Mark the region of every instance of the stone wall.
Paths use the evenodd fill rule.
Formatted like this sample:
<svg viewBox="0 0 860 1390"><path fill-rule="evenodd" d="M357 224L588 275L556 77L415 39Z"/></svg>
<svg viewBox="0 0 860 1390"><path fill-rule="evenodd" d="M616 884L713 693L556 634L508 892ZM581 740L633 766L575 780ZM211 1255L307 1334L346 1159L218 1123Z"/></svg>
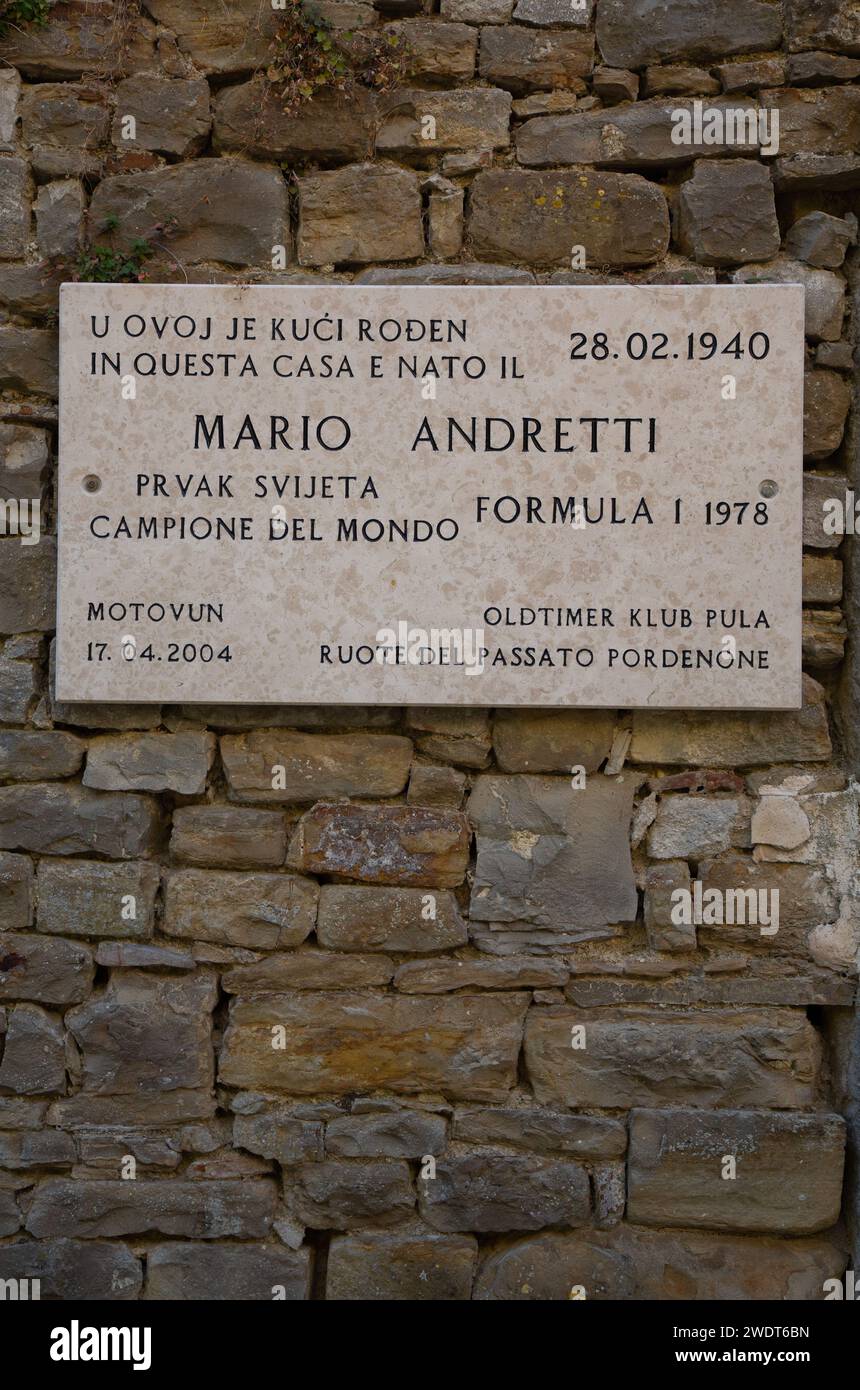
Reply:
<svg viewBox="0 0 860 1390"><path fill-rule="evenodd" d="M341 29L383 25L407 41L411 70L405 90L316 98L289 117L263 77L279 15L263 0L149 0L145 7L94 0L53 6L48 27L12 26L0 49L0 496L41 497L53 528L57 285L81 266L81 247L148 243L148 279L293 283L324 278L372 283L696 283L798 280L807 286L804 706L799 712L744 714L58 705L52 695L53 543L0 539L0 1278L41 1278L43 1297L532 1299L597 1298L814 1298L851 1263L853 1179L843 1184L843 1151L858 1127L855 997L857 946L856 674L844 657L843 562L852 545L824 532L821 505L851 478L856 211L860 186L860 20L853 0L441 0L320 0L324 16ZM670 891L694 879L709 887L780 889L781 929L671 925ZM696 102L780 113L779 151L673 143L672 112ZM271 766L286 768L285 789L272 791Z"/></svg>

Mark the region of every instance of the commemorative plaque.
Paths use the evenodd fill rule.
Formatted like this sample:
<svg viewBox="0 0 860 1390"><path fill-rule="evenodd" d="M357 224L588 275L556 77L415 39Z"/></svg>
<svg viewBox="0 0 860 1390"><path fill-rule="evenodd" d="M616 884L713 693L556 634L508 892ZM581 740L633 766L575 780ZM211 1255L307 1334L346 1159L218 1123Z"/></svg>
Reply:
<svg viewBox="0 0 860 1390"><path fill-rule="evenodd" d="M797 286L582 287L144 286L71 284L61 292L58 698L64 701L729 708L791 708L800 705L803 290Z"/></svg>

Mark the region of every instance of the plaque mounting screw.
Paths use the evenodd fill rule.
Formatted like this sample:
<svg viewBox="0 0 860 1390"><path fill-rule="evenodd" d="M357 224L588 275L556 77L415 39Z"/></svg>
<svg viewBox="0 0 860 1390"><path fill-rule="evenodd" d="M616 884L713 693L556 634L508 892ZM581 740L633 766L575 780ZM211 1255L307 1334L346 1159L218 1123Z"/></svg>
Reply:
<svg viewBox="0 0 860 1390"><path fill-rule="evenodd" d="M83 487L86 492L94 493L100 490L101 486L101 480L97 475L89 474L83 478Z"/></svg>
<svg viewBox="0 0 860 1390"><path fill-rule="evenodd" d="M779 486L774 480L766 479L760 483L759 488L760 495L767 498L775 497L779 490Z"/></svg>

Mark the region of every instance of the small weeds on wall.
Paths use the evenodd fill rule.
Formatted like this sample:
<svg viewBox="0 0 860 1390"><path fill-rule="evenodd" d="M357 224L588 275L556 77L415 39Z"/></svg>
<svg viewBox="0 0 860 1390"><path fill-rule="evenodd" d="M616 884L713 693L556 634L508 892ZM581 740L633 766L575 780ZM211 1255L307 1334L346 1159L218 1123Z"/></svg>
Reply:
<svg viewBox="0 0 860 1390"><path fill-rule="evenodd" d="M109 283L138 282L145 279L144 264L155 253L155 248L147 238L133 238L125 248L97 244L88 246L80 251L72 269L73 279L82 282ZM103 224L103 232L112 233L119 227L119 218L110 215Z"/></svg>
<svg viewBox="0 0 860 1390"><path fill-rule="evenodd" d="M0 37L4 34L10 26L33 25L39 27L43 26L47 21L53 0L0 0Z"/></svg>
<svg viewBox="0 0 860 1390"><path fill-rule="evenodd" d="M384 93L402 82L408 66L408 47L399 36L386 30L337 31L316 12L310 0L287 0L287 6L272 47L272 60L267 70L267 77L280 95L284 111L291 116L315 95L324 91L334 91L349 97L359 86Z"/></svg>

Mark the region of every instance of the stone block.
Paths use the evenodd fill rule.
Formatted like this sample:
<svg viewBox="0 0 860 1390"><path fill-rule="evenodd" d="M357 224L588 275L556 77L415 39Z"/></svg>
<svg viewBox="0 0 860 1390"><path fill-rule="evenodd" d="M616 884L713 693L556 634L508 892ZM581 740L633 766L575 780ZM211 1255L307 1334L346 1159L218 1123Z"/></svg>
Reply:
<svg viewBox="0 0 860 1390"><path fill-rule="evenodd" d="M464 1301L470 1298L477 1256L477 1243L473 1237L441 1234L427 1230L407 1233L384 1231L335 1236L331 1241L327 1266L326 1298L330 1301ZM451 0L462 6L465 0ZM467 0L473 6L479 0Z"/></svg>
<svg viewBox="0 0 860 1390"><path fill-rule="evenodd" d="M309 1249L289 1250L278 1244L224 1244L202 1245L198 1243L171 1242L148 1250L145 1299L181 1301L249 1301L300 1301L310 1298L311 1255Z"/></svg>
<svg viewBox="0 0 860 1390"><path fill-rule="evenodd" d="M706 1113L696 1110L635 1110L631 1116L628 1168L628 1217L637 1224L807 1235L833 1226L840 1214L846 1124L839 1115L734 1110Z"/></svg>
<svg viewBox="0 0 860 1390"><path fill-rule="evenodd" d="M802 1012L789 1010L745 1011L720 1010L651 1012L636 1008L612 1010L547 1007L530 1011L524 1036L527 1073L540 1104L611 1108L656 1104L687 1104L711 1108L738 1106L785 1108L811 1105L816 1098L821 1054L820 1039Z"/></svg>
<svg viewBox="0 0 860 1390"><path fill-rule="evenodd" d="M153 1233L199 1239L220 1239L234 1237L245 1240L264 1239L270 1231L275 1209L276 1186L271 1180L219 1181L168 1179L125 1181L95 1181L58 1178L44 1180L37 1185L26 1221L26 1230L35 1237L67 1237L89 1239Z"/></svg>
<svg viewBox="0 0 860 1390"><path fill-rule="evenodd" d="M288 856L289 865L304 872L399 886L455 887L464 880L471 833L462 813L401 805L376 807L320 802L302 817L291 841Z"/></svg>
<svg viewBox="0 0 860 1390"><path fill-rule="evenodd" d="M321 888L316 936L322 946L341 951L355 951L379 949L401 953L439 951L466 944L468 931L453 893L442 890L429 895L419 888L381 887L323 884Z"/></svg>
<svg viewBox="0 0 860 1390"><path fill-rule="evenodd" d="M153 798L141 795L99 792L71 784L36 784L0 788L0 844L3 848L31 850L48 854L82 854L93 852L117 859L135 858L153 852L161 841L160 809Z"/></svg>
<svg viewBox="0 0 860 1390"><path fill-rule="evenodd" d="M89 995L95 968L91 950L77 942L21 933L4 933L0 940L0 1000L29 1000L50 1005L66 1005L79 1002Z"/></svg>
<svg viewBox="0 0 860 1390"><path fill-rule="evenodd" d="M146 237L154 226L169 224L171 228L169 244L171 255L188 265L211 260L231 266L261 265L270 269L273 245L289 245L289 214L287 185L279 168L236 158L202 159L142 173L104 178L95 190L90 209L90 227L103 227L108 218L116 218L118 231L103 234L99 240L110 246L120 237L123 245L137 237Z"/></svg>
<svg viewBox="0 0 860 1390"><path fill-rule="evenodd" d="M195 805L174 809L170 850L173 858L198 866L211 866L247 869L281 866L285 861L287 842L285 820L281 812L248 808L212 805Z"/></svg>
<svg viewBox="0 0 860 1390"><path fill-rule="evenodd" d="M548 267L569 266L572 246L584 246L588 264L615 267L644 265L663 258L669 244L669 218L665 196L660 188L633 174L599 173L589 170L541 172L497 169L479 173L472 183L468 228L474 254L489 259ZM547 117L526 123L524 130L539 120L555 121L567 118Z"/></svg>
<svg viewBox="0 0 860 1390"><path fill-rule="evenodd" d="M420 194L417 175L389 164L361 164L302 177L298 180L300 205L297 251L299 263L304 266L353 264L370 261L414 259L423 253Z"/></svg>
<svg viewBox="0 0 860 1390"><path fill-rule="evenodd" d="M162 929L166 935L214 942L225 945L273 950L291 948L300 944L313 930L319 893L317 883L293 874L237 873L225 871L187 869L171 871L167 877L164 921Z"/></svg>
<svg viewBox="0 0 860 1390"><path fill-rule="evenodd" d="M260 731L221 738L221 757L232 801L285 803L355 797L385 797L398 795L406 787L412 756L412 745L410 739L386 734L313 734L290 731Z"/></svg>
<svg viewBox="0 0 860 1390"><path fill-rule="evenodd" d="M211 1015L217 998L214 977L206 971L196 975L163 975L120 970L112 972L106 990L68 1013L65 1020L82 1056L82 1090L95 1096L134 1095L143 1092L152 1097L174 1091L211 1088L213 1074Z"/></svg>
<svg viewBox="0 0 860 1390"><path fill-rule="evenodd" d="M308 993L265 996L233 1003L220 1060L220 1080L226 1085L304 1095L341 1095L386 1090L399 1094L439 1091L451 1098L491 1101L504 1099L514 1084L528 994L432 997L359 993ZM273 1036L283 1037L284 1048L272 1048ZM283 1034L273 1035L272 1028L283 1028Z"/></svg>
<svg viewBox="0 0 860 1390"><path fill-rule="evenodd" d="M160 879L158 867L147 863L112 864L80 860L69 861L41 859L37 872L38 898L37 926L39 931L57 934L69 933L85 937L149 938L153 934L155 916L155 901Z"/></svg>
<svg viewBox="0 0 860 1390"><path fill-rule="evenodd" d="M432 1227L444 1231L507 1232L521 1230L537 1230L547 1226L575 1227L587 1223L590 1213L590 1189L586 1169L574 1162L532 1157L478 1154L445 1158L437 1164L435 1178L418 1180L419 1204L422 1216Z"/></svg>
<svg viewBox="0 0 860 1390"><path fill-rule="evenodd" d="M470 906L471 919L481 922L510 922L562 929L570 925L593 926L632 920L636 915L637 899L630 857L629 834L634 788L633 779L591 777L585 787L574 790L566 778L484 775L477 780L467 810L476 827L478 855Z"/></svg>
<svg viewBox="0 0 860 1390"><path fill-rule="evenodd" d="M186 795L201 795L205 792L207 776L215 753L215 737L212 733L144 733L105 735L91 739L82 783L86 786L111 791L171 791Z"/></svg>

